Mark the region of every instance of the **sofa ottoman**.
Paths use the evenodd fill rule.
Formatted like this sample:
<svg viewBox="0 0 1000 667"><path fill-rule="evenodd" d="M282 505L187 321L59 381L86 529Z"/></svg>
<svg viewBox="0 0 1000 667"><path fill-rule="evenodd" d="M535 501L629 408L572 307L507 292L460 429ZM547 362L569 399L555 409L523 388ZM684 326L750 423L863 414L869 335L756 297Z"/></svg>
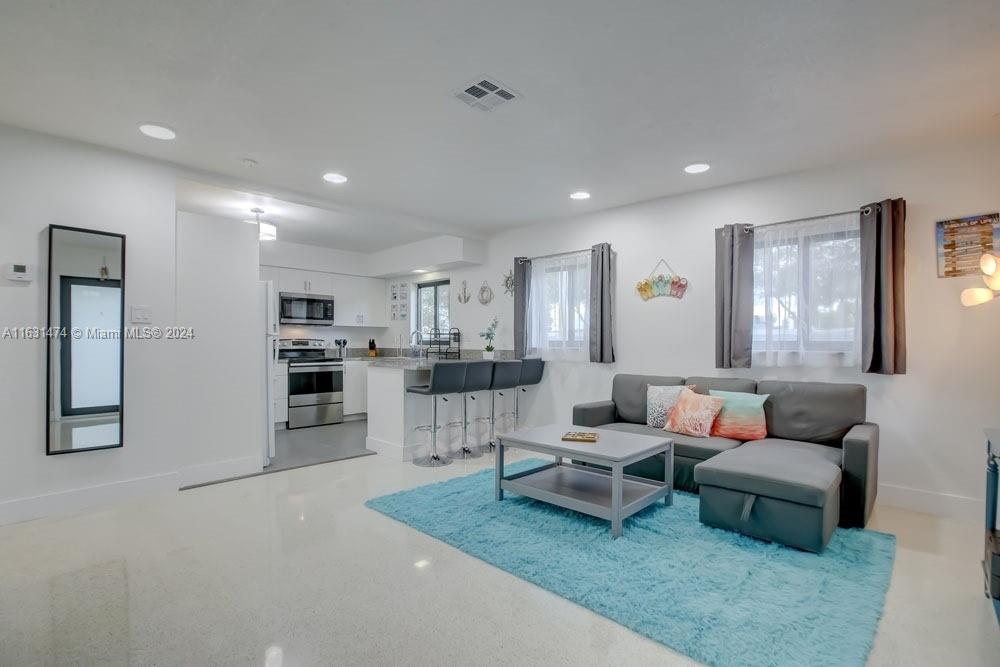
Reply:
<svg viewBox="0 0 1000 667"><path fill-rule="evenodd" d="M700 520L707 525L736 531L755 537L814 552L823 551L840 519L840 497L841 469L837 463L841 453L839 449L818 444L771 438L747 443L735 449L723 452L697 465L694 471L695 482L700 486Z"/></svg>

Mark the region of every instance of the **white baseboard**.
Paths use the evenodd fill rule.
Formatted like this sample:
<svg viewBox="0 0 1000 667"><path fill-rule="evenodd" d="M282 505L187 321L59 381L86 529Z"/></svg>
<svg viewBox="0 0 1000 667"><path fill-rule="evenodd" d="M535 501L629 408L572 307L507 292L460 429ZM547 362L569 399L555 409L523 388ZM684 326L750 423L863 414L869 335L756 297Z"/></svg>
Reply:
<svg viewBox="0 0 1000 667"><path fill-rule="evenodd" d="M262 471L262 461L258 455L188 467L179 471L175 471L29 497L0 501L0 526L45 517L72 515L102 506L110 506L125 500L166 492L175 492L182 486L244 475Z"/></svg>
<svg viewBox="0 0 1000 667"><path fill-rule="evenodd" d="M176 472L147 476L93 486L10 500L0 502L0 525L13 523L45 517L75 514L88 509L159 492L174 491L178 488Z"/></svg>
<svg viewBox="0 0 1000 667"><path fill-rule="evenodd" d="M178 488L252 474L261 472L263 468L263 462L260 456L253 456L212 462L184 468L178 472Z"/></svg>
<svg viewBox="0 0 1000 667"><path fill-rule="evenodd" d="M922 490L909 487L882 483L878 488L877 505L891 506L939 516L969 520L982 520L984 515L984 499Z"/></svg>

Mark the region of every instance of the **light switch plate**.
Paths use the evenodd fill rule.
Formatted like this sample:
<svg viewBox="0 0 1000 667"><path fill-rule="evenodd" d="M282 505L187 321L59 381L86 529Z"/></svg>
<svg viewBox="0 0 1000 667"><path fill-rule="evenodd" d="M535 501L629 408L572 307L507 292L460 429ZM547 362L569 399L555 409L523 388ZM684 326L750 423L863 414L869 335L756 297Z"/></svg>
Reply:
<svg viewBox="0 0 1000 667"><path fill-rule="evenodd" d="M153 321L152 307L147 305L131 305L131 322L138 324L147 324Z"/></svg>

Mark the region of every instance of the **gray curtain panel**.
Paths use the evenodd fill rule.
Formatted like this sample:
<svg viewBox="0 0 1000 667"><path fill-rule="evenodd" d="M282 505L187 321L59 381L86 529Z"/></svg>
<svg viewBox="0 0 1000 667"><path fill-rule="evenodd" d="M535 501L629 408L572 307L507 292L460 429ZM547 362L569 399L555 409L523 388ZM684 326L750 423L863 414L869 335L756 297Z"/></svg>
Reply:
<svg viewBox="0 0 1000 667"><path fill-rule="evenodd" d="M514 257L514 354L516 359L523 359L527 353L526 349L527 305L530 287L531 261L525 257Z"/></svg>
<svg viewBox="0 0 1000 667"><path fill-rule="evenodd" d="M613 265L613 254L609 243L602 243L592 246L590 293L590 362L611 363L615 361L613 344L614 332L613 308L614 304Z"/></svg>
<svg viewBox="0 0 1000 667"><path fill-rule="evenodd" d="M716 228L716 368L747 368L751 367L753 311L753 270L754 232L752 226L739 224Z"/></svg>
<svg viewBox="0 0 1000 667"><path fill-rule="evenodd" d="M862 207L860 226L862 281L862 372L884 374L906 374L906 346L904 290L906 205L904 198L889 199Z"/></svg>

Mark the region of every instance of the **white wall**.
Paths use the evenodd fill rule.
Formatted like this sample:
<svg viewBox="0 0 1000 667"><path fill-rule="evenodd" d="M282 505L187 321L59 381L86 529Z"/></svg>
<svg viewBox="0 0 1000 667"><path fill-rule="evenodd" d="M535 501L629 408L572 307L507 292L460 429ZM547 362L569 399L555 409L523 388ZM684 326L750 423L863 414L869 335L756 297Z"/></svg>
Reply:
<svg viewBox="0 0 1000 667"><path fill-rule="evenodd" d="M0 264L17 261L37 265L36 280L28 284L0 280L0 327L46 325L46 228L51 223L126 234L126 314L131 303L152 306L155 326L177 325L175 294L175 176L169 166L94 147L0 126ZM83 507L92 503L156 489L177 489L180 470L188 465L184 443L186 411L191 403L210 399L214 386L190 386L179 376L177 362L184 353L183 345L173 341L129 340L125 342L125 405L123 449L45 456L45 341L0 340L0 364L6 380L0 389L0 437L3 458L0 467L0 523ZM238 414L220 413L213 417L220 420L251 419L257 406L251 404ZM214 441L203 441L206 458L213 456ZM229 253L229 248L216 248L219 254ZM230 453L222 451L217 459L226 459ZM237 369L221 369L221 376Z"/></svg>
<svg viewBox="0 0 1000 667"><path fill-rule="evenodd" d="M1000 424L1000 360L995 342L1000 328L1000 303L967 310L958 304L961 289L981 284L978 277L940 279L936 277L934 224L936 220L1000 210L1000 141L937 149L891 158L779 177L649 202L567 220L535 225L503 233L491 241L487 266L452 272L452 321L466 333L467 347L483 347L476 335L496 313L501 317L497 349L512 348L513 299L504 295L499 282L517 254L529 256L573 250L608 240L617 254L617 364L552 364L539 396L524 403L529 421L569 420L573 403L609 397L611 377L616 372L692 375L722 375L714 367L714 227L733 222L762 223L844 210L887 197L907 199L906 278L908 374L886 378L847 370L762 369L727 373L731 375L861 382L868 386L868 418L881 424L880 501L930 512L978 517L982 506L984 449L982 427ZM664 298L643 302L633 288L661 256L691 281L684 300ZM486 278L497 295L487 308L473 299L463 306L453 299L463 278L473 293Z"/></svg>
<svg viewBox="0 0 1000 667"><path fill-rule="evenodd" d="M177 427L185 431L178 445L187 449L180 472L180 484L187 484L256 472L261 469L265 418L258 406L264 405L265 328L262 292L258 291L258 244L256 228L239 221L177 212L177 323L195 330L195 339L175 343L179 355L176 370L183 391L195 393L196 400L184 400L184 415Z"/></svg>

